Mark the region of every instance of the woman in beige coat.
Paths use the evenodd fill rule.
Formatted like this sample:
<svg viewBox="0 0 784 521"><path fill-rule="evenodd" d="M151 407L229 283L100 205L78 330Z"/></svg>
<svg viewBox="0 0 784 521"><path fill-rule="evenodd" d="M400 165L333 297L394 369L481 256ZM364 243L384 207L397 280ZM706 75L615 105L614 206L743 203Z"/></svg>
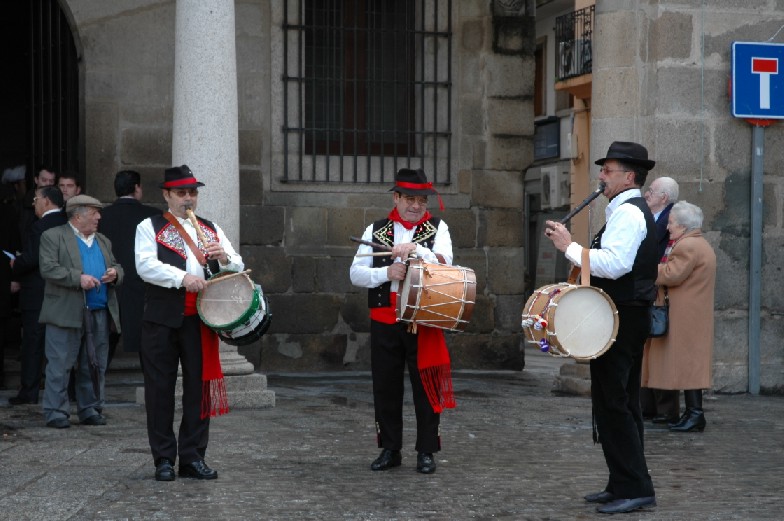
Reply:
<svg viewBox="0 0 784 521"><path fill-rule="evenodd" d="M653 338L644 355L642 385L646 387L669 390L684 390L685 411L678 422L669 424L670 431L676 432L703 431L706 423L702 405L702 390L711 388L714 332L714 291L716 271L716 257L712 248L702 235L701 228L704 215L700 208L685 201L674 204L669 216L668 226L670 241L664 258L658 268L658 275L656 283L659 287L658 303L663 302L665 286L669 297L669 329L666 336Z"/></svg>

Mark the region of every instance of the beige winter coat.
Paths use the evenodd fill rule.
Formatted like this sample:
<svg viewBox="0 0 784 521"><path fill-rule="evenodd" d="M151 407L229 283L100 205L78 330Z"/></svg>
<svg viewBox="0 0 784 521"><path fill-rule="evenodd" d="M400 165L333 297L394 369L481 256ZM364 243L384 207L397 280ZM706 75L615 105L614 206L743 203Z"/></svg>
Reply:
<svg viewBox="0 0 784 521"><path fill-rule="evenodd" d="M646 346L643 361L642 387L669 390L711 389L712 373L712 358L714 335L714 291L716 272L716 256L710 244L703 238L701 230L691 230L676 241L665 263L659 264L656 284L660 287L656 303L663 302L663 286L667 286L669 295L669 330L666 336L651 339Z"/></svg>

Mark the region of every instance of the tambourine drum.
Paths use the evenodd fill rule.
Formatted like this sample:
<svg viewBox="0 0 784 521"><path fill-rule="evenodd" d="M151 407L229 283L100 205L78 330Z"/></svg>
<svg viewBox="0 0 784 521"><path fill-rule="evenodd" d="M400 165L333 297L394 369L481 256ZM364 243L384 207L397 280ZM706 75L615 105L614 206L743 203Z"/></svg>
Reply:
<svg viewBox="0 0 784 521"><path fill-rule="evenodd" d="M476 296L476 280L474 272L470 268L425 262L421 259L410 259L405 280L401 284L397 301L396 312L397 318L402 321L461 332L470 321Z"/></svg>
<svg viewBox="0 0 784 521"><path fill-rule="evenodd" d="M231 272L223 272L210 279L210 284L201 291L197 298L197 310L203 322L216 333L226 343L237 346L249 344L261 338L270 326L271 316L268 303L260 286L256 284L245 274L227 277Z"/></svg>
<svg viewBox="0 0 784 521"><path fill-rule="evenodd" d="M618 329L618 314L615 305L606 293L599 288L560 283L541 287L533 293L526 303L522 313L522 325L528 342L536 345L543 351L549 352L552 356L571 357L580 360L590 360L598 357L608 350L615 340Z"/></svg>

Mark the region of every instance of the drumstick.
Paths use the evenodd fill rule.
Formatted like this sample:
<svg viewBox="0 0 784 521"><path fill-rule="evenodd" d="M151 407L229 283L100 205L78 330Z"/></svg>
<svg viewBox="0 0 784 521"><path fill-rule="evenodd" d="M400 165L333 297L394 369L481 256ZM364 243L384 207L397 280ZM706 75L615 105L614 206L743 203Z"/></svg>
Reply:
<svg viewBox="0 0 784 521"><path fill-rule="evenodd" d="M214 283L219 281L223 281L230 278L250 273L253 270L249 269L243 270L245 271L231 273L217 277L209 279L210 280L205 281L205 286L208 286Z"/></svg>
<svg viewBox="0 0 784 521"><path fill-rule="evenodd" d="M381 249L391 253L392 248L388 246L368 241L352 236L349 240L365 245L373 247L377 249Z"/></svg>
<svg viewBox="0 0 784 521"><path fill-rule="evenodd" d="M372 252L374 253L360 254L356 254L355 257L368 257L373 256L371 257L382 256L391 256L393 252ZM411 258L416 257L416 254L412 252L409 256Z"/></svg>
<svg viewBox="0 0 784 521"><path fill-rule="evenodd" d="M366 257L387 256L391 256L393 252L375 252L371 253L361 254L356 254L355 257Z"/></svg>

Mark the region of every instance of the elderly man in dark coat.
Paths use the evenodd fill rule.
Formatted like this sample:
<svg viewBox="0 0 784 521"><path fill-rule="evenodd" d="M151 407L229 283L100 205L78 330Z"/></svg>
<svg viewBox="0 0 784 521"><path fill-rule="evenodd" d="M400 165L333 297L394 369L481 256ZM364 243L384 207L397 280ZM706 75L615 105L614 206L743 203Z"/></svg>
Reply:
<svg viewBox="0 0 784 521"><path fill-rule="evenodd" d="M122 285L116 289L119 301L122 336L122 347L125 352L139 352L145 285L137 273L135 263L134 243L137 225L146 218L163 213L158 209L140 203L143 195L140 173L130 170L122 170L115 175L114 186L117 197L116 201L103 209L97 231L103 234L111 241L113 254L126 273ZM109 363L113 358L116 347L120 339L120 334L113 332L110 336Z"/></svg>

